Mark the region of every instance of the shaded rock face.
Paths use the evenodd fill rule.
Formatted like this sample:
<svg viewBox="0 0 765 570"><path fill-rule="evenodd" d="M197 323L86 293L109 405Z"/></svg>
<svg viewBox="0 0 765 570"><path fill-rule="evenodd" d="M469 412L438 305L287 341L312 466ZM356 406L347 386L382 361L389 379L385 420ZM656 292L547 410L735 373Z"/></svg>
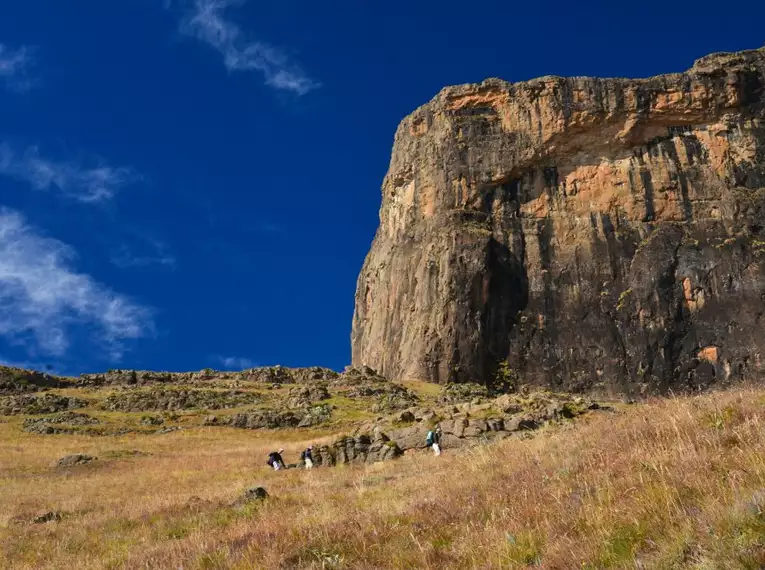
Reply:
<svg viewBox="0 0 765 570"><path fill-rule="evenodd" d="M498 80L446 89L403 121L397 132L390 167L384 182L379 229L358 280L352 336L353 365L370 365L392 379L421 379L436 382L488 382L506 359L524 383L605 394L648 393L698 388L762 374L764 366L765 227L765 48L736 54L715 54L701 59L686 73L638 80L546 77L514 85Z"/></svg>

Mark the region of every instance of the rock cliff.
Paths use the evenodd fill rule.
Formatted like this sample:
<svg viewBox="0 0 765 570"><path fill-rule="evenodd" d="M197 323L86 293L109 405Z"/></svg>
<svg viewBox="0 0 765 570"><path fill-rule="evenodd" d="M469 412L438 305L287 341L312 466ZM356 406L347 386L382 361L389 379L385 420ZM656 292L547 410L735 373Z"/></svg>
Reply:
<svg viewBox="0 0 765 570"><path fill-rule="evenodd" d="M389 171L383 182L379 229L358 281L352 336L353 365L369 365L392 379L421 379L437 382L489 381L504 360L525 383L607 394L641 394L701 388L763 373L765 340L765 48L761 49L732 54L714 54L698 60L688 72L645 79L543 78L514 84L495 79L442 90L434 99L403 120L397 132Z"/></svg>

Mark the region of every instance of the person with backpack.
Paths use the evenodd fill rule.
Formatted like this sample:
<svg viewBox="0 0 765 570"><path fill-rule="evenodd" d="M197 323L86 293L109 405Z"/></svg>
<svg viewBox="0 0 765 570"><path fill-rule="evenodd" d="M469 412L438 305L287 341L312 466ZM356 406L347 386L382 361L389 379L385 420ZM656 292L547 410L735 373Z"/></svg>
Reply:
<svg viewBox="0 0 765 570"><path fill-rule="evenodd" d="M284 449L280 449L276 452L270 452L268 459L267 464L273 468L273 469L278 471L279 469L286 468L284 461L281 455L284 451Z"/></svg>
<svg viewBox="0 0 765 570"><path fill-rule="evenodd" d="M434 455L439 456L441 455L441 449L440 447L442 431L439 425L435 430L430 430L427 435L426 441L427 447L433 448Z"/></svg>
<svg viewBox="0 0 765 570"><path fill-rule="evenodd" d="M301 458L304 462L305 468L308 469L312 469L313 465L312 450L312 446L307 447L301 454Z"/></svg>

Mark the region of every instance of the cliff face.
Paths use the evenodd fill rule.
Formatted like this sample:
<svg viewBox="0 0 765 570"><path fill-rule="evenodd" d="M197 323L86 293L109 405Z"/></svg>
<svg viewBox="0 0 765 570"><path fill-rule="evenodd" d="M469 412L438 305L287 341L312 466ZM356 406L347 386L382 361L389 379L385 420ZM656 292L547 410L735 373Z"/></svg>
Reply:
<svg viewBox="0 0 765 570"><path fill-rule="evenodd" d="M358 281L352 339L354 365L370 365L390 378L438 381L487 381L505 359L525 383L605 393L648 393L670 389L694 389L763 373L765 360L765 48L736 54L714 54L697 61L689 72L639 80L547 77L515 84L494 80L446 89L403 121L397 132L389 171L384 181L380 226Z"/></svg>

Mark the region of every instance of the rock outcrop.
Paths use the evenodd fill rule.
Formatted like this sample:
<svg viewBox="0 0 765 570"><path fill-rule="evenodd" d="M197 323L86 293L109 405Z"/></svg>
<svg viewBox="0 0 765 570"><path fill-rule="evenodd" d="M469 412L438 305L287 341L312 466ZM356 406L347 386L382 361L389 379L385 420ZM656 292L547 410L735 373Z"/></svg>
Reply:
<svg viewBox="0 0 765 570"><path fill-rule="evenodd" d="M413 408L374 422L358 426L352 435L344 436L327 445L318 445L313 447L313 459L316 466L331 466L345 464L365 464L396 459L405 453L426 448L427 433L438 425L442 430L442 447L447 450L476 445L527 433L547 425L560 423L597 410L612 411L610 407L604 407L594 401L568 395L545 392L535 392L524 395L505 395L479 403L462 403L434 409Z"/></svg>
<svg viewBox="0 0 765 570"><path fill-rule="evenodd" d="M294 410L279 411L273 410L263 410L241 413L229 416L209 416L204 419L203 426L225 426L243 429L272 429L297 427L302 428L318 426L328 422L332 416L332 409L326 404L317 405Z"/></svg>
<svg viewBox="0 0 765 570"><path fill-rule="evenodd" d="M126 391L108 396L99 404L103 410L131 412L150 411L173 411L195 409L222 409L231 408L259 403L260 399L256 394L236 390L222 391L195 389L156 388L152 389Z"/></svg>
<svg viewBox="0 0 765 570"><path fill-rule="evenodd" d="M436 382L489 382L504 361L524 383L610 395L692 390L762 374L765 364L765 48L761 49L732 54L714 54L698 60L689 72L638 80L547 77L513 84L498 80L447 88L403 121L397 132L389 171L384 181L380 226L358 281L352 337L353 365L370 365L391 379L421 379Z"/></svg>
<svg viewBox="0 0 765 570"><path fill-rule="evenodd" d="M83 454L73 454L60 458L55 464L56 467L63 468L67 468L81 465L85 465L97 460L97 458L89 455Z"/></svg>
<svg viewBox="0 0 765 570"><path fill-rule="evenodd" d="M365 434L343 437L328 445L317 446L314 450L313 457L315 466L331 466L345 464L352 464L373 463L395 459L401 455L402 451L394 441L382 434L378 433L374 437Z"/></svg>
<svg viewBox="0 0 765 570"><path fill-rule="evenodd" d="M80 427L101 424L100 420L83 413L65 412L52 416L47 416L35 418L29 418L23 421L23 430L29 433L33 433L43 435L77 433Z"/></svg>
<svg viewBox="0 0 765 570"><path fill-rule="evenodd" d="M224 383L235 386L239 382L252 382L268 384L296 384L333 380L338 377L338 373L329 369L320 367L290 368L279 366L253 368L241 371L220 371L209 369L205 369L198 372L162 372L131 370L110 370L104 373L90 374L82 374L75 384L79 387L95 387L119 385L133 385L180 384L184 385Z"/></svg>
<svg viewBox="0 0 765 570"><path fill-rule="evenodd" d="M87 406L88 402L82 399L51 394L34 395L26 394L27 395L9 396L0 399L0 415L4 416L19 415L25 414L30 415L53 413L76 409Z"/></svg>
<svg viewBox="0 0 765 570"><path fill-rule="evenodd" d="M73 380L61 378L49 374L12 367L0 366L0 394L8 394L8 395L39 391L51 388L68 387L73 385Z"/></svg>
<svg viewBox="0 0 765 570"><path fill-rule="evenodd" d="M584 398L546 392L535 392L525 395L504 395L476 403L466 402L433 409L415 408L401 413L386 420L358 427L357 433L372 433L375 440L392 442L402 452L425 448L427 432L438 425L442 430L442 447L449 449L475 445L535 430L549 424L557 424L597 410L612 411L612 408Z"/></svg>

